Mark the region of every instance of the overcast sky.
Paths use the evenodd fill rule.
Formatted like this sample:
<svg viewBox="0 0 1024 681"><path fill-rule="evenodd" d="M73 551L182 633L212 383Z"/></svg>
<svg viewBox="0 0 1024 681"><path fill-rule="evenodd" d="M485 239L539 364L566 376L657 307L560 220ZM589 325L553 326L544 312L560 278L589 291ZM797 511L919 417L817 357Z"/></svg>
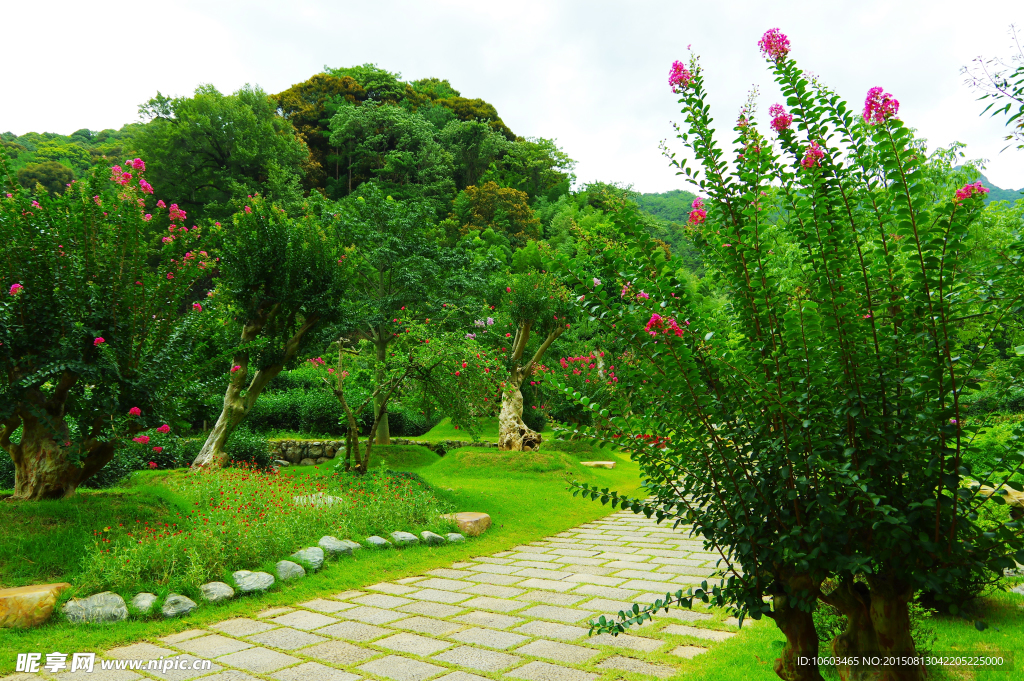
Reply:
<svg viewBox="0 0 1024 681"><path fill-rule="evenodd" d="M853 2L630 1L476 1L164 0L160 2L4 1L0 9L3 24L0 131L70 133L77 129L115 128L137 119L137 105L155 94L188 95L199 83L210 83L226 93L252 82L275 94L324 68L371 62L409 79L445 77L466 97L481 97L494 105L507 125L518 135L554 138L577 163L578 180L621 182L647 193L687 187L659 153L658 142L672 134L669 121L679 119L678 105L666 82L671 61L686 58L688 44L701 56L718 130L727 132L750 86L759 85L762 121L770 105L781 98L756 45L764 30L779 26L791 39L793 57L860 110L867 89L879 85L901 102L900 116L934 147L964 141L969 158L988 158L987 177L1002 188L1024 188L1024 151L1003 148L1004 124L979 116L982 107L959 73L975 56L1010 56L1009 24L1024 26L1024 2L992 0L977 6L959 1L860 0Z"/></svg>

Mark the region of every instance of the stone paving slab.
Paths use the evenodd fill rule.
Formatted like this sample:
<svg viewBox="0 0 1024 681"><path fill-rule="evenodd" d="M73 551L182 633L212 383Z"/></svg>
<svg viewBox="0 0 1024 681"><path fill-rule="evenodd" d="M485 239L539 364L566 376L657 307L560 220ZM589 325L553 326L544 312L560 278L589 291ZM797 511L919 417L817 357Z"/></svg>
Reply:
<svg viewBox="0 0 1024 681"><path fill-rule="evenodd" d="M252 618L236 618L107 651L107 657L212 659L212 669L104 676L58 675L56 681L261 681L319 681L493 681L500 678L533 681L596 681L600 678L664 678L685 672L689 660L737 634L736 622L706 610L673 609L627 634L588 636L591 618L631 608L634 602L651 603L712 575L717 555L704 551L701 542L688 537L686 528L676 530L624 511L606 518L511 550L458 562L417 575L314 598L290 607L270 607ZM677 635L699 639L700 645L677 645ZM32 681L20 674L0 681Z"/></svg>

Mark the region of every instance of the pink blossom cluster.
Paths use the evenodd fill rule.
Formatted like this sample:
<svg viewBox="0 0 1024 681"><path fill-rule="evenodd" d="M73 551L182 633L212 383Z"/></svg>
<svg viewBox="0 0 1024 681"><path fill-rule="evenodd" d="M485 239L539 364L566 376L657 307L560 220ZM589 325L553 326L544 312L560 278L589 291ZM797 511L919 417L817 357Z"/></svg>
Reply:
<svg viewBox="0 0 1024 681"><path fill-rule="evenodd" d="M10 286L9 293L12 296L16 296L23 291L24 287L21 283L15 283Z"/></svg>
<svg viewBox="0 0 1024 681"><path fill-rule="evenodd" d="M975 181L977 182L967 184L958 190L956 191L955 202L959 203L974 196L981 194L987 194L990 190L982 185L980 181Z"/></svg>
<svg viewBox="0 0 1024 681"><path fill-rule="evenodd" d="M790 52L790 42L787 36L781 32L779 28L772 28L765 32L758 44L762 54L777 62L784 58Z"/></svg>
<svg viewBox="0 0 1024 681"><path fill-rule="evenodd" d="M692 203L691 210L689 217L688 224L693 225L705 223L707 213L703 206L703 201L701 197L696 197Z"/></svg>
<svg viewBox="0 0 1024 681"><path fill-rule="evenodd" d="M251 208L248 205L244 207L244 210L246 214L251 214L252 212Z"/></svg>
<svg viewBox="0 0 1024 681"><path fill-rule="evenodd" d="M164 434L169 433L171 429L169 425L167 424L163 424L156 429L157 432Z"/></svg>
<svg viewBox="0 0 1024 681"><path fill-rule="evenodd" d="M153 189L151 185L144 178L140 178L139 183L141 189L144 193L149 194L153 194Z"/></svg>
<svg viewBox="0 0 1024 681"><path fill-rule="evenodd" d="M102 337L96 337L94 340L94 347L102 344L106 342L104 338Z"/></svg>
<svg viewBox="0 0 1024 681"><path fill-rule="evenodd" d="M651 335L652 337L657 336L659 330L664 334L674 333L677 337L683 335L684 329L680 328L674 318L664 318L660 315L654 312L645 327L645 332ZM685 326L689 325L689 321L684 321Z"/></svg>
<svg viewBox="0 0 1024 681"><path fill-rule="evenodd" d="M169 218L172 222L180 220L185 220L186 216L186 212L180 209L177 204L171 204L169 211Z"/></svg>
<svg viewBox="0 0 1024 681"><path fill-rule="evenodd" d="M137 407L133 407L129 410L128 414L134 417L141 416L141 409Z"/></svg>
<svg viewBox="0 0 1024 681"><path fill-rule="evenodd" d="M774 117L771 122L771 126L775 131L780 133L784 130L788 129L791 125L793 120L793 116L787 112L782 105L777 103L773 105L769 108L769 114Z"/></svg>
<svg viewBox="0 0 1024 681"><path fill-rule="evenodd" d="M306 360L315 367L323 366L326 362L320 357L316 357Z"/></svg>
<svg viewBox="0 0 1024 681"><path fill-rule="evenodd" d="M130 167L141 172L144 172L146 168L145 163L139 158L135 158L134 160L126 161L125 165Z"/></svg>
<svg viewBox="0 0 1024 681"><path fill-rule="evenodd" d="M134 442L145 445L150 442L150 437L145 435L141 435L134 438L133 439Z"/></svg>
<svg viewBox="0 0 1024 681"><path fill-rule="evenodd" d="M873 125L883 123L887 118L895 117L898 112L899 107L899 103L890 93L883 93L882 87L873 87L868 92L863 113L863 120L868 124Z"/></svg>
<svg viewBox="0 0 1024 681"><path fill-rule="evenodd" d="M192 305L192 309L196 311L200 312L204 311L202 305L198 302L194 302Z"/></svg>
<svg viewBox="0 0 1024 681"><path fill-rule="evenodd" d="M125 186L129 184L132 178L132 173L122 170L121 166L117 165L111 166L111 181L115 182L120 185Z"/></svg>
<svg viewBox="0 0 1024 681"><path fill-rule="evenodd" d="M669 84L673 92L679 93L688 87L693 80L693 77L684 64L678 60L673 62L670 71Z"/></svg>
<svg viewBox="0 0 1024 681"><path fill-rule="evenodd" d="M817 141L813 141L807 150L804 157L801 162L802 167L809 169L815 167L820 167L820 161L826 156L824 151Z"/></svg>
<svg viewBox="0 0 1024 681"><path fill-rule="evenodd" d="M156 205L157 205L158 208L165 208L166 206L165 202L162 200L158 200Z"/></svg>

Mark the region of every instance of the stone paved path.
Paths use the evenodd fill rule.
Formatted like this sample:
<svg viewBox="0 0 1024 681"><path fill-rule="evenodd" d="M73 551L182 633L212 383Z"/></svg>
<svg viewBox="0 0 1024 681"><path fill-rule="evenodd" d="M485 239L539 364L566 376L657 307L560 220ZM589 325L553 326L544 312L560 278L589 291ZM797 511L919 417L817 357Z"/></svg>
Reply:
<svg viewBox="0 0 1024 681"><path fill-rule="evenodd" d="M631 671L631 678L666 678L682 671L691 658L735 634L735 621L724 620L722 614L678 609L624 635L588 637L587 621L601 614L612 615L635 602L647 602L706 578L712 571L716 556L703 551L700 542L631 512L621 512L529 545L401 579L262 612L256 619L239 618L107 651L107 658L197 657L213 660L212 670L155 672L101 671L56 674L58 681L134 681L147 677L169 681L254 681L257 676L269 681L482 681L486 678L534 681L592 681L599 678L613 679ZM2 681L27 681L30 675L20 674Z"/></svg>

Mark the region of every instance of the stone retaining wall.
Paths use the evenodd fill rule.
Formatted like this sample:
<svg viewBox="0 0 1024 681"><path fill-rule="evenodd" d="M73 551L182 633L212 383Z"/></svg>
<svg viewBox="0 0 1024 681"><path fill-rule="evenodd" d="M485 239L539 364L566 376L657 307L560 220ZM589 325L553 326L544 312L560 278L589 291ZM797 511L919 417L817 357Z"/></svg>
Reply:
<svg viewBox="0 0 1024 681"><path fill-rule="evenodd" d="M292 464L297 464L308 459L318 464L324 463L334 458L340 454L344 456L345 440L273 440L268 442L270 453L274 459L287 461ZM418 445L423 446L443 456L446 451L467 446L487 447L496 448L498 444L490 442L474 442L451 440L447 440L436 442L429 442L400 438L391 438L391 443L395 445Z"/></svg>

